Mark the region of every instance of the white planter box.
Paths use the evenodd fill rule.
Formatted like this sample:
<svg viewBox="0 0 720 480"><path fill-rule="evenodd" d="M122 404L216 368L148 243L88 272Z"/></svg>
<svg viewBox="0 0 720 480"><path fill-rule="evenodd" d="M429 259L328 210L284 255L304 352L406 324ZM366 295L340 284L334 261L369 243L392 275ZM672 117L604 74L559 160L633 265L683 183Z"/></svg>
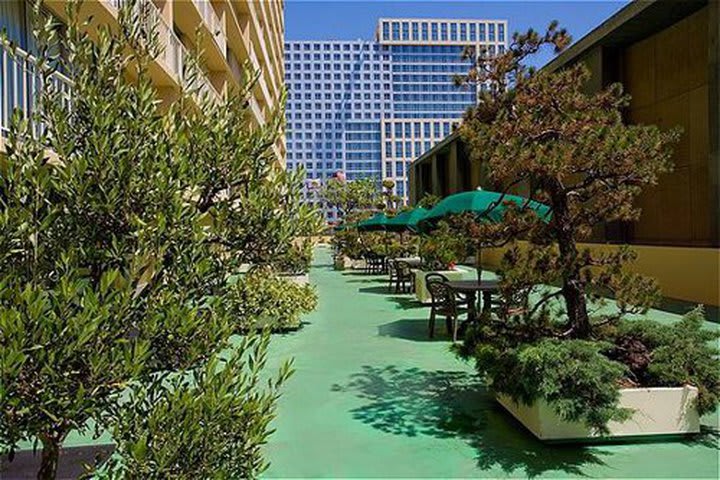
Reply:
<svg viewBox="0 0 720 480"><path fill-rule="evenodd" d="M307 274L291 275L281 275L281 278L283 278L291 281L298 284L303 285L309 284L309 274L305 273Z"/></svg>
<svg viewBox="0 0 720 480"><path fill-rule="evenodd" d="M475 270L467 269L463 267L457 267L453 270L431 271L425 271L418 269L411 269L415 276L415 292L417 300L423 304L431 302L431 297L425 282L425 275L432 273L439 273L447 277L450 281L470 279L476 278L477 274Z"/></svg>
<svg viewBox="0 0 720 480"><path fill-rule="evenodd" d="M346 256L340 256L335 258L334 263L334 270L345 270L349 269L356 270L360 270L364 269L366 264L365 260L361 259L352 259Z"/></svg>
<svg viewBox="0 0 720 480"><path fill-rule="evenodd" d="M671 388L635 388L621 389L620 406L634 410L632 417L624 422L609 422L608 427L610 434L603 438L638 437L662 435L676 435L698 433L700 429L699 415L694 405L698 394L697 388L690 386ZM540 440L585 440L601 437L581 423L563 421L544 400L538 401L531 405L518 404L505 395L498 394L495 399Z"/></svg>

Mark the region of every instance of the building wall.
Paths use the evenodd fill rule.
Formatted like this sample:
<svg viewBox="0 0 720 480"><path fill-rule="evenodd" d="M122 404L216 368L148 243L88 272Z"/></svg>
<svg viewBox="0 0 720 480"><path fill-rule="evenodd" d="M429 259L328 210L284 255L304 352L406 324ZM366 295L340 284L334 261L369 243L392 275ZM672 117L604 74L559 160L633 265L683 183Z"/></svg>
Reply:
<svg viewBox="0 0 720 480"><path fill-rule="evenodd" d="M291 41L286 44L286 79L289 90L287 114L288 169L304 167L309 179L308 185L314 185L342 170L350 180L369 177L379 180L389 178L396 181L395 193L407 200L408 188L407 166L412 160L449 134L467 107L476 101L477 91L456 87L453 83L454 75L467 73L471 62L460 57L467 46L493 54L505 49L507 25L505 21L406 19L379 19L374 41ZM306 201L319 202L312 187L306 191ZM327 220L335 221L335 212L327 208Z"/></svg>
<svg viewBox="0 0 720 480"><path fill-rule="evenodd" d="M183 66L198 43L203 52L202 60L205 71L196 87L209 96L219 98L232 88L239 86L243 80L242 65L247 62L261 73L250 106L258 123L263 124L272 110L277 107L284 84L283 42L284 32L284 1L222 0L140 0L143 18L154 24L164 51L152 66L151 76L161 98L166 101L175 100L181 88L188 86ZM92 35L99 24L117 25L117 11L126 0L86 0L82 5L80 15L94 19L89 28ZM6 128L9 114L15 106L26 108L33 94L32 90L10 86L12 78L7 72L3 83L0 128ZM61 20L66 17L64 0L44 0L44 6ZM31 50L31 41L27 26L8 31L16 36L22 36L24 44ZM17 25L16 14L3 7L0 12L2 22ZM4 73L16 67L3 49L2 58ZM284 161L285 149L283 137L274 147L280 161ZM27 0L7 0L7 4L15 3L16 9L30 10ZM13 95L19 91L22 95Z"/></svg>
<svg viewBox="0 0 720 480"><path fill-rule="evenodd" d="M635 243L710 246L713 242L711 235L711 222L718 222L711 215L711 205L709 165L709 115L708 18L709 8L705 7L687 18L625 49L622 61L622 81L632 98L626 116L631 123L654 124L664 129L679 127L683 130L679 142L674 149L674 171L661 179L658 186L645 191L638 202L643 211L640 221L634 225L632 236Z"/></svg>

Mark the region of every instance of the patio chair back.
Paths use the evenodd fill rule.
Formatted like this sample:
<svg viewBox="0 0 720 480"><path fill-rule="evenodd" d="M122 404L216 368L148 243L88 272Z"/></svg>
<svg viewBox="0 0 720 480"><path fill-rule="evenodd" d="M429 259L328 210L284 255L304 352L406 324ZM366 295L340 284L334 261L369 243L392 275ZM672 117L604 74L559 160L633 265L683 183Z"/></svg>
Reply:
<svg viewBox="0 0 720 480"><path fill-rule="evenodd" d="M425 280L426 284L432 281L448 282L449 280L445 275L435 272L430 272L425 275Z"/></svg>
<svg viewBox="0 0 720 480"><path fill-rule="evenodd" d="M455 293L444 280L433 278L428 279L429 274L426 278L426 285L431 297L432 307L436 313L443 315L454 317L457 317L457 307Z"/></svg>
<svg viewBox="0 0 720 480"><path fill-rule="evenodd" d="M388 259L387 262L388 272L391 280L397 277L397 273L396 260L392 259Z"/></svg>
<svg viewBox="0 0 720 480"><path fill-rule="evenodd" d="M411 268L408 262L400 260L395 262L398 277L402 279L407 279L412 278Z"/></svg>

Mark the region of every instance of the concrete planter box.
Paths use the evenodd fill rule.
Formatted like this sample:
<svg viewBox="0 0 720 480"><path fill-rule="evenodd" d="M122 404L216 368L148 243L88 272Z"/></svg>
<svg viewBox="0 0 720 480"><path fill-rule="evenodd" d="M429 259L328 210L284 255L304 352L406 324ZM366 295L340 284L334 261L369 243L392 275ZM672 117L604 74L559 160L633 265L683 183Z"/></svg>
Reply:
<svg viewBox="0 0 720 480"><path fill-rule="evenodd" d="M431 302L431 297L425 282L425 276L429 273L439 273L447 277L450 281L470 279L476 278L477 273L473 270L467 269L463 267L457 267L453 270L429 271L425 271L418 269L411 269L411 270L415 276L415 293L418 301L424 304Z"/></svg>
<svg viewBox="0 0 720 480"><path fill-rule="evenodd" d="M500 394L496 395L496 400L523 425L540 440L554 441L585 440L604 438L645 437L668 435L678 435L698 433L700 429L699 415L694 405L698 394L697 388L690 386L685 387L639 388L621 389L620 406L634 410L632 417L624 422L609 422L610 435L602 437L582 424L562 420L544 400L539 401L532 405L518 404L505 395Z"/></svg>
<svg viewBox="0 0 720 480"><path fill-rule="evenodd" d="M280 277L301 285L305 285L310 283L309 276L308 272L303 274L282 274Z"/></svg>
<svg viewBox="0 0 720 480"><path fill-rule="evenodd" d="M352 259L346 256L338 256L334 258L334 270L360 270L364 269L366 264L365 260L359 259Z"/></svg>

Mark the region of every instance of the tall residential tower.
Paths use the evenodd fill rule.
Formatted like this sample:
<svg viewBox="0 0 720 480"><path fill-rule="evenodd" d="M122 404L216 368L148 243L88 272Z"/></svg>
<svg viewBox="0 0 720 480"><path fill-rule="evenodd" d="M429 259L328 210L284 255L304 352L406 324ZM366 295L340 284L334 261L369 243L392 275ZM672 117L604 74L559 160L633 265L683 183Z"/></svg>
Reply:
<svg viewBox="0 0 720 480"><path fill-rule="evenodd" d="M408 186L407 167L411 161L449 134L468 106L477 101L476 89L454 86L454 75L467 74L472 62L461 57L467 46L490 55L504 51L507 40L507 21L501 20L419 19L379 19L374 41L290 41L285 44L285 79L289 91L287 109L287 168L305 167L309 184L324 180L343 170L349 180L367 177L396 180L396 194L407 199ZM311 188L306 194L309 201L317 201ZM335 220L334 212L327 211L327 220Z"/></svg>

